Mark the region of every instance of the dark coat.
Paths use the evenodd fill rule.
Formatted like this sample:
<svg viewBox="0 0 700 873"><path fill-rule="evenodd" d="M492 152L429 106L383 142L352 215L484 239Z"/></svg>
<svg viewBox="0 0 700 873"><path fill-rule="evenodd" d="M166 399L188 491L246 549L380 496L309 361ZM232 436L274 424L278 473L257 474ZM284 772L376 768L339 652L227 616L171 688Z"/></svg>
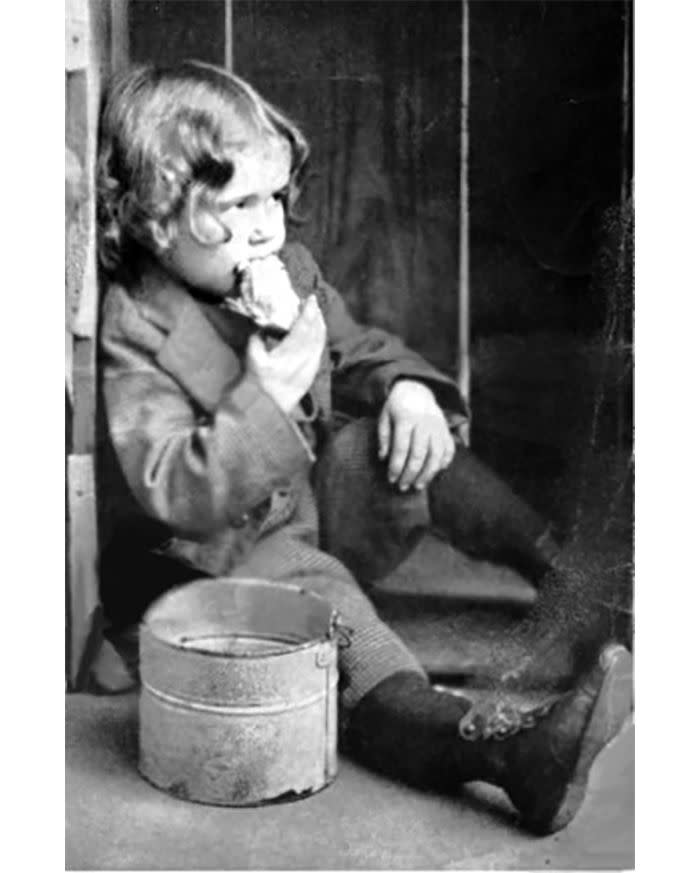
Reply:
<svg viewBox="0 0 700 873"><path fill-rule="evenodd" d="M223 575L242 562L260 537L290 522L309 501L309 473L315 458L314 446L332 424L334 410L343 406L377 415L397 377L415 378L431 385L455 429L465 428L468 414L454 383L386 331L359 325L350 315L340 295L325 281L307 249L292 243L280 252L295 290L302 299L315 292L327 326L328 339L319 370L305 403L288 417L244 369L244 351L253 326L248 320L196 300L185 287L153 265L131 289L115 283L109 288L104 303L101 335L104 400L111 439L129 488L148 515L162 522L172 534L166 552L210 574Z"/></svg>

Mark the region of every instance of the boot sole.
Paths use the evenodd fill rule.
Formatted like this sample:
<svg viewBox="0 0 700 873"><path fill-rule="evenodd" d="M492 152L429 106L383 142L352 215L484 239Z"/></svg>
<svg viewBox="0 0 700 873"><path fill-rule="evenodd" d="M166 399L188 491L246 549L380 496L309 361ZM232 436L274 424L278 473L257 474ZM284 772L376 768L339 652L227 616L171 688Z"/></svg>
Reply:
<svg viewBox="0 0 700 873"><path fill-rule="evenodd" d="M599 658L605 673L582 740L577 763L563 799L555 815L540 833L553 833L565 827L576 815L585 799L591 769L598 756L616 740L633 721L633 660L629 651L622 646L615 645L605 648Z"/></svg>

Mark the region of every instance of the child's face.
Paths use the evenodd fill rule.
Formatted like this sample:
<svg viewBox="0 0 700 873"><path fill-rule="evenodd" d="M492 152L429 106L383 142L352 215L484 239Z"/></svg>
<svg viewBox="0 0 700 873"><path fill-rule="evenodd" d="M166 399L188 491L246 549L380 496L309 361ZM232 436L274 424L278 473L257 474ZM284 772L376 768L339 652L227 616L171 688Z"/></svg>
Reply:
<svg viewBox="0 0 700 873"><path fill-rule="evenodd" d="M261 142L235 155L235 173L230 183L215 195L212 209L195 209L193 222L199 236L216 242L208 245L193 236L187 208L178 221L178 233L170 250L164 258L168 268L191 285L213 293L225 295L231 291L234 267L245 261L263 258L280 250L286 238L284 198L290 180L291 150L285 141L278 139ZM227 242L219 242L224 236L224 228L228 229L231 239Z"/></svg>

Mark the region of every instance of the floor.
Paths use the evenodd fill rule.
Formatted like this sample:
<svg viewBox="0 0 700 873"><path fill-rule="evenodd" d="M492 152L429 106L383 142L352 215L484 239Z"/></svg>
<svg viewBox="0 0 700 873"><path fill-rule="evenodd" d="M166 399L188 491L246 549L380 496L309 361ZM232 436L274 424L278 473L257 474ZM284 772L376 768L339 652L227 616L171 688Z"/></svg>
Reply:
<svg viewBox="0 0 700 873"><path fill-rule="evenodd" d="M321 793L298 802L253 809L230 809L191 804L158 791L139 777L136 765L136 693L113 697L70 695L66 705L66 870L393 869L629 869L634 867L634 751L633 728L624 734L600 756L592 772L589 794L580 814L566 830L547 838L534 838L517 829L514 816L503 795L484 785L468 786L461 797L443 797L409 789L368 772L341 758L338 780Z"/></svg>
<svg viewBox="0 0 700 873"><path fill-rule="evenodd" d="M461 797L443 797L403 787L341 759L338 780L322 793L298 802L253 809L225 809L193 804L170 797L147 784L137 773L137 697L135 693L118 696L69 695L66 699L66 870L390 869L629 869L634 867L634 736L632 728L601 755L592 771L588 799L574 822L563 832L548 838L535 838L518 830L513 811L502 793L485 785L468 786ZM416 575L406 579L394 578L379 597L382 610L435 673L455 686L455 675L468 675L473 686L485 664L518 664L521 660L523 615L533 615L532 590L518 578L498 568L474 568L466 586L473 602L464 602L446 566L460 575L462 586L469 574L453 555L437 559L435 542L427 541L416 554L414 568L440 580L443 601L423 598L425 586ZM577 601L569 591L557 607L544 609L524 637L530 638L552 623L565 628L559 617L562 605L570 614ZM601 538L596 553L590 544L579 554L586 565L616 563L620 556L610 543L601 550ZM566 677L572 666L559 653L545 658ZM494 609L495 591L511 610Z"/></svg>

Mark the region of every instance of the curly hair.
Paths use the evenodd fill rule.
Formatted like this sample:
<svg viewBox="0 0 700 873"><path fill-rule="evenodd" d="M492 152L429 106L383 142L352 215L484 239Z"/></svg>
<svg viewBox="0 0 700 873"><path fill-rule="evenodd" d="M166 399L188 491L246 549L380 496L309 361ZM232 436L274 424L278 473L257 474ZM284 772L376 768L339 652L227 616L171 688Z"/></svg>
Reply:
<svg viewBox="0 0 700 873"><path fill-rule="evenodd" d="M176 223L189 197L221 190L235 175L235 154L260 138L281 138L291 146L291 178L285 205L288 218L295 219L293 208L300 190L310 150L298 127L240 78L218 67L188 60L174 67L136 66L115 78L108 90L101 116L100 141L97 170L98 218L98 253L103 268L114 272L124 265L136 245L159 255L168 249L174 237Z"/></svg>

